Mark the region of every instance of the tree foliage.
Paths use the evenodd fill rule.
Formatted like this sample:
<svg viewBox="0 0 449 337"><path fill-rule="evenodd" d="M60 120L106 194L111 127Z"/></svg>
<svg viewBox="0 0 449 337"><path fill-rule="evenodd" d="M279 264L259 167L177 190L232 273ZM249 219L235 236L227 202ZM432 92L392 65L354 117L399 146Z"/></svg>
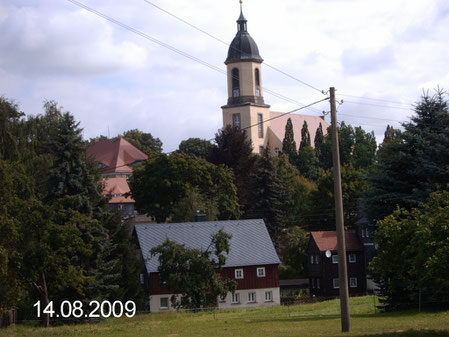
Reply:
<svg viewBox="0 0 449 337"><path fill-rule="evenodd" d="M439 90L432 97L425 93L415 108L415 114L409 122L403 124L404 132L398 132L391 129L387 130L387 138L381 147L381 151L374 169L369 176L370 191L367 195L367 209L371 217L375 220L381 219L394 211L397 205L410 209L425 201L431 192L436 190L440 186L444 186L449 180L449 115L447 95L443 90Z"/></svg>
<svg viewBox="0 0 449 337"><path fill-rule="evenodd" d="M146 133L141 131L137 129L132 129L124 132L123 137L129 142L144 153L149 157L152 157L162 153L162 141L158 138L154 138L150 133Z"/></svg>
<svg viewBox="0 0 449 337"><path fill-rule="evenodd" d="M312 194L312 202L313 206L311 212L313 216L309 218L308 222L310 230L335 230L335 213L334 184L333 169L323 171L317 182L317 188ZM365 178L360 170L356 170L352 164L347 164L341 168L341 173L343 200L344 220L345 226L349 228L353 227L357 217L357 201L367 189L368 185Z"/></svg>
<svg viewBox="0 0 449 337"><path fill-rule="evenodd" d="M226 256L229 252L230 247L229 242L231 235L227 234L223 230L219 230L216 234L212 235L210 246L206 249L190 248L167 239L163 244L153 248L150 252L152 257L157 256L159 263L158 271L160 283L176 294L180 294L180 297L173 295L171 299L172 305L176 308L186 308L195 309L215 307L217 304L217 298L226 296L228 292L235 292L237 283L233 280L227 279L223 279L220 272L226 261Z"/></svg>
<svg viewBox="0 0 449 337"><path fill-rule="evenodd" d="M248 204L250 190L249 181L249 177L255 166L256 157L252 152L253 148L251 142L247 137L246 130L240 130L229 125L227 125L215 135L215 144L211 150L207 160L216 165L222 164L232 169L234 176L234 183L237 189L237 196L243 213L245 212Z"/></svg>
<svg viewBox="0 0 449 337"><path fill-rule="evenodd" d="M205 205L211 205L211 211L218 211L217 218L221 220L238 218L240 214L239 206L231 170L222 165L218 166L210 163L199 157L182 153L174 153L168 156L161 155L148 161L143 167L135 171L129 182L132 195L136 202L135 205L136 209L154 217L159 222L164 222L175 214L177 208L189 195L193 191L199 192L203 201L208 201Z"/></svg>
<svg viewBox="0 0 449 337"><path fill-rule="evenodd" d="M292 123L291 118L288 118L285 129L285 134L282 145L282 152L288 155L289 159L291 163L295 163L296 161L297 147L294 138L293 124Z"/></svg>
<svg viewBox="0 0 449 337"><path fill-rule="evenodd" d="M288 196L279 176L273 159L270 155L270 150L267 145L262 156L258 157L254 172L250 175L251 196L245 217L255 219L260 218L264 219L267 228L272 240L277 248L278 247L282 231L288 224L288 218L284 204L288 203Z"/></svg>
<svg viewBox="0 0 449 337"><path fill-rule="evenodd" d="M449 301L449 270L447 266L449 262L449 190L442 190L431 193L428 201L419 208L409 210L402 208L397 209L384 219L379 221L376 239L379 248L377 254L372 263L373 272L381 279L383 294L386 298L385 303L388 307L408 306L410 302L417 303L418 291L421 290L424 295L424 302L443 303Z"/></svg>
<svg viewBox="0 0 449 337"><path fill-rule="evenodd" d="M305 119L301 130L301 137L300 148L308 146L311 146L311 138L310 133L308 129L308 124L306 120Z"/></svg>
<svg viewBox="0 0 449 337"><path fill-rule="evenodd" d="M207 159L213 146L211 142L203 139L197 138L189 138L189 139L181 141L179 145L179 151L188 154L192 154Z"/></svg>
<svg viewBox="0 0 449 337"><path fill-rule="evenodd" d="M286 229L283 234L279 251L280 251L280 258L283 265L280 269L280 279L289 279L306 277L305 270L307 259L307 255L306 251L309 238L309 234L304 229L299 226L293 226Z"/></svg>

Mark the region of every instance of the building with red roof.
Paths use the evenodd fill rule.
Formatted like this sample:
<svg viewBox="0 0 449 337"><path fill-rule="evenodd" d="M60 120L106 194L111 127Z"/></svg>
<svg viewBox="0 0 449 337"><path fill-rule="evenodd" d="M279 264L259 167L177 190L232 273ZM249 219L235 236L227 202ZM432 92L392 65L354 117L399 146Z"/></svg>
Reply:
<svg viewBox="0 0 449 337"><path fill-rule="evenodd" d="M339 287L338 264L339 260L337 248L337 235L336 231L315 231L311 233L307 249L308 259L307 267L311 294L323 297L334 297L339 296ZM366 293L367 287L364 246L360 241L355 231L345 231L345 237L349 292L351 295L362 294Z"/></svg>
<svg viewBox="0 0 449 337"><path fill-rule="evenodd" d="M147 160L148 156L131 144L121 136L111 139L97 140L92 143L87 150L87 154L90 159L98 164L101 169L104 185L104 194L110 196L109 204L111 208L121 210L123 214L130 215L134 215L134 201L129 195L130 189L127 180L133 171L133 165L139 162Z"/></svg>

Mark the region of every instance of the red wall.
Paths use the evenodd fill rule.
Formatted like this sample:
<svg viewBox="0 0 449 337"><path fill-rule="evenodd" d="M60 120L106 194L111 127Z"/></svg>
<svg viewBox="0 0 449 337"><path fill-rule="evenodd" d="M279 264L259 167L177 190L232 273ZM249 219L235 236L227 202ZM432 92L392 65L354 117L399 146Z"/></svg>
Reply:
<svg viewBox="0 0 449 337"><path fill-rule="evenodd" d="M279 280L278 265L260 265L256 266L234 267L223 268L221 274L224 278L235 279L235 269L243 269L244 278L236 280L237 282L237 289L247 289L270 288L274 288L279 287ZM169 294L173 293L163 286L159 286L158 273L149 273L150 294L154 295L165 294ZM257 268L261 267L265 267L265 277L257 277Z"/></svg>

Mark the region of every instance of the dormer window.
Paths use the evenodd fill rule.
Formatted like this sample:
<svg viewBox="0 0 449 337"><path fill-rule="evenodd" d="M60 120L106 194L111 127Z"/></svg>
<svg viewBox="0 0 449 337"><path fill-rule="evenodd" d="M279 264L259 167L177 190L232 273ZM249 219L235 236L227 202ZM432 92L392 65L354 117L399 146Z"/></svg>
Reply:
<svg viewBox="0 0 449 337"><path fill-rule="evenodd" d="M239 69L235 68L233 69L232 70L232 96L235 97L239 97L240 95L240 88L239 73Z"/></svg>

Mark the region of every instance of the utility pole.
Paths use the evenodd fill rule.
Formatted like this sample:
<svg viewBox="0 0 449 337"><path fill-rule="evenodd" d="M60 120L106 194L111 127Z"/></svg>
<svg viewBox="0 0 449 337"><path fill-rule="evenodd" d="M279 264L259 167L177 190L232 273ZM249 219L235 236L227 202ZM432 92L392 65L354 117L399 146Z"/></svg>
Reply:
<svg viewBox="0 0 449 337"><path fill-rule="evenodd" d="M343 206L341 180L339 148L336 109L335 92L335 88L331 86L330 91L331 123L332 131L332 152L333 162L334 184L334 192L336 216L336 225L338 248L338 260L339 282L341 317L342 332L349 332L350 328L349 296L348 291L347 265L346 256L345 233L344 227Z"/></svg>

